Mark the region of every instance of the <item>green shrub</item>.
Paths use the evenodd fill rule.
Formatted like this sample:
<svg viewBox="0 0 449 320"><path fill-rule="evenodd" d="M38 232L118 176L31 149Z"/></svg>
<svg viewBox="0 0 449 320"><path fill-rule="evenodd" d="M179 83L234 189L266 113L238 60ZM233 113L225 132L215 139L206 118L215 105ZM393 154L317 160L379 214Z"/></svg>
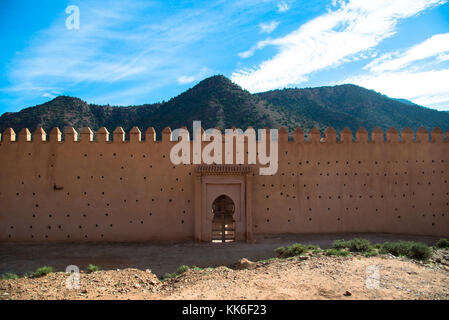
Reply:
<svg viewBox="0 0 449 320"><path fill-rule="evenodd" d="M290 257L301 255L307 251L307 247L301 244L297 243L287 247L286 255Z"/></svg>
<svg viewBox="0 0 449 320"><path fill-rule="evenodd" d="M349 241L348 242L349 250L352 252L364 252L371 251L373 247L372 246L370 241L366 239L358 238L356 238Z"/></svg>
<svg viewBox="0 0 449 320"><path fill-rule="evenodd" d="M373 249L369 250L363 253L364 256L366 257L370 257L377 256L379 254L377 250Z"/></svg>
<svg viewBox="0 0 449 320"><path fill-rule="evenodd" d="M168 279L176 277L176 274L174 273L165 273L162 278L162 280L168 280Z"/></svg>
<svg viewBox="0 0 449 320"><path fill-rule="evenodd" d="M280 247L274 250L277 256L282 257L280 256L284 256L283 255L286 250L287 249L283 246L281 247Z"/></svg>
<svg viewBox="0 0 449 320"><path fill-rule="evenodd" d="M414 242L410 241L399 241L397 244L397 248L399 255L408 256L410 255L410 252L411 248L414 244Z"/></svg>
<svg viewBox="0 0 449 320"><path fill-rule="evenodd" d="M443 238L439 240L436 245L439 248L449 248L449 240L444 238Z"/></svg>
<svg viewBox="0 0 449 320"><path fill-rule="evenodd" d="M400 241L398 242L387 242L383 244L381 249L380 252L383 253L389 253L395 256L408 256L411 248L413 244L413 242L407 241Z"/></svg>
<svg viewBox="0 0 449 320"><path fill-rule="evenodd" d="M275 250L279 257L286 258L291 257L298 256L306 252L307 251L307 247L301 244L297 243L286 247L281 247Z"/></svg>
<svg viewBox="0 0 449 320"><path fill-rule="evenodd" d="M312 245L310 244L306 246L308 247L307 248L308 250L317 251L321 249L320 246L316 245Z"/></svg>
<svg viewBox="0 0 449 320"><path fill-rule="evenodd" d="M351 254L348 251L341 249L332 248L327 250L326 249L325 254L328 256L348 256Z"/></svg>
<svg viewBox="0 0 449 320"><path fill-rule="evenodd" d="M191 270L201 270L204 268L199 267L195 265L194 264L191 268Z"/></svg>
<svg viewBox="0 0 449 320"><path fill-rule="evenodd" d="M315 245L307 245L307 251L309 251L313 254L317 254L321 252L323 250L319 247L321 246Z"/></svg>
<svg viewBox="0 0 449 320"><path fill-rule="evenodd" d="M53 268L50 266L46 266L39 268L34 272L33 271L30 275L31 278L41 277L53 272Z"/></svg>
<svg viewBox="0 0 449 320"><path fill-rule="evenodd" d="M8 272L6 273L1 275L0 278L2 280L11 280L18 279L19 277L18 275L13 273Z"/></svg>
<svg viewBox="0 0 449 320"><path fill-rule="evenodd" d="M96 272L100 270L100 267L92 264L89 264L88 268L87 266L87 270L91 273Z"/></svg>
<svg viewBox="0 0 449 320"><path fill-rule="evenodd" d="M372 250L373 247L370 241L365 239L359 238L355 238L351 240L345 240L343 239L334 241L333 244L332 248L337 249L348 249L352 252L366 252Z"/></svg>
<svg viewBox="0 0 449 320"><path fill-rule="evenodd" d="M393 243L391 242L384 243L380 251L382 253L389 253L396 256L406 256L412 259L420 260L425 261L429 259L432 255L432 251L431 251L430 247L425 244L409 241L401 241Z"/></svg>
<svg viewBox="0 0 449 320"><path fill-rule="evenodd" d="M339 240L335 240L333 243L333 244L332 248L335 249L344 249L349 247L348 241L344 240L345 239L341 239Z"/></svg>
<svg viewBox="0 0 449 320"><path fill-rule="evenodd" d="M408 257L412 258L417 260L426 261L432 256L432 252L430 248L430 247L425 244L421 243L415 243L411 246L410 251Z"/></svg>
<svg viewBox="0 0 449 320"><path fill-rule="evenodd" d="M261 263L267 263L278 260L278 258L268 258L266 259L259 260L256 262Z"/></svg>
<svg viewBox="0 0 449 320"><path fill-rule="evenodd" d="M177 269L176 274L178 274L178 275L183 273L189 270L190 268L190 267L186 265L182 265Z"/></svg>

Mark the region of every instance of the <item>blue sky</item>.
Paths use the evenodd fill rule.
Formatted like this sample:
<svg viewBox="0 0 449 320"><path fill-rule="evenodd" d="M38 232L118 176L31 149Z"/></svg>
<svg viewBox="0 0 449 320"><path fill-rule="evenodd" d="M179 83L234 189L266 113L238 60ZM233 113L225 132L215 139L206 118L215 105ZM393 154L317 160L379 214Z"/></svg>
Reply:
<svg viewBox="0 0 449 320"><path fill-rule="evenodd" d="M338 1L262 0L152 1L140 0L100 1L28 0L28 1L0 1L0 29L2 44L0 55L0 112L15 111L47 101L59 95L76 96L90 103L117 105L134 105L167 100L193 86L205 77L222 73L252 93L287 87L308 87L352 83L376 90L391 97L408 99L422 105L441 110L449 110L449 5L446 0L358 0ZM71 5L79 7L80 29L68 29L66 8Z"/></svg>

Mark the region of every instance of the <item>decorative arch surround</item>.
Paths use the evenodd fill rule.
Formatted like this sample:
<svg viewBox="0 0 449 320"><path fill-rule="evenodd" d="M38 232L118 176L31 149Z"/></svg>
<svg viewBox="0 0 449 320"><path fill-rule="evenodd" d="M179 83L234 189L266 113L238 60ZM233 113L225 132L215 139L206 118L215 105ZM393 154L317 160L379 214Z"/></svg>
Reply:
<svg viewBox="0 0 449 320"><path fill-rule="evenodd" d="M252 241L252 222L251 201L252 171L250 166L232 165L201 165L195 168L196 175L195 178L195 240L208 242L212 241L212 235L213 217L210 213L213 203L218 197L224 195L232 199L235 207L233 217L235 224L235 241Z"/></svg>

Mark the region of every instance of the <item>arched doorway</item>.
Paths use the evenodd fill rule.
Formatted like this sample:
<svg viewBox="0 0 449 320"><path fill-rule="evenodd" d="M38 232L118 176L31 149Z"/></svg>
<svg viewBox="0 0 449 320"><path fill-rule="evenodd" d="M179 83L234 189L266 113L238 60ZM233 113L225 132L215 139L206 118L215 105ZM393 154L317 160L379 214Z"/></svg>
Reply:
<svg viewBox="0 0 449 320"><path fill-rule="evenodd" d="M213 220L212 221L212 242L218 242L222 243L235 241L235 221L233 216L235 209L235 205L231 198L225 195L221 195L215 199L212 205Z"/></svg>

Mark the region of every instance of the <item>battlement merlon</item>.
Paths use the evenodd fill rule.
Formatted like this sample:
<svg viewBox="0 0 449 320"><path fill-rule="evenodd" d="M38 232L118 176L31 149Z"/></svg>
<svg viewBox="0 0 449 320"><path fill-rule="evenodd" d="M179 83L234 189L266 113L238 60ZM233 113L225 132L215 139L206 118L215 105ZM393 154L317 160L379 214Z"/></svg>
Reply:
<svg viewBox="0 0 449 320"><path fill-rule="evenodd" d="M278 133L279 143L349 143L353 142L366 143L394 143L398 142L407 143L435 143L448 142L449 130L446 133L446 138L443 132L439 127L435 127L430 133L422 126L414 133L410 128L405 127L400 134L396 128L392 127L385 132L379 127L374 128L370 135L364 127L360 127L355 134L355 137L350 129L346 127L340 131L340 140L337 141L337 132L333 127L328 127L325 131L323 136L318 128L314 127L308 131L308 140L305 139L305 134L303 129L299 127L293 132L293 142L288 139L288 130L284 127L280 127ZM74 143L81 142L102 143L106 142L119 143L135 143L156 142L156 132L153 127L149 127L145 133L145 140L142 140L142 132L136 125L129 131L129 139L126 141L126 134L122 127L117 127L113 132L111 141L109 132L105 127L101 127L95 134L89 127L84 127L78 132L74 127L66 127L64 140L62 140L62 134L59 128L55 127L50 131L49 137L42 127L38 127L33 134L26 128L22 128L17 136L15 132L12 128L7 128L0 136L0 141L5 144L12 143L43 142L61 142ZM161 135L161 142L169 142L178 141L178 133L174 137L174 132L169 126L162 130ZM203 128L201 128L203 139L201 140L206 141ZM255 130L251 127L248 127L245 133L249 130ZM182 129L188 130L184 126Z"/></svg>

